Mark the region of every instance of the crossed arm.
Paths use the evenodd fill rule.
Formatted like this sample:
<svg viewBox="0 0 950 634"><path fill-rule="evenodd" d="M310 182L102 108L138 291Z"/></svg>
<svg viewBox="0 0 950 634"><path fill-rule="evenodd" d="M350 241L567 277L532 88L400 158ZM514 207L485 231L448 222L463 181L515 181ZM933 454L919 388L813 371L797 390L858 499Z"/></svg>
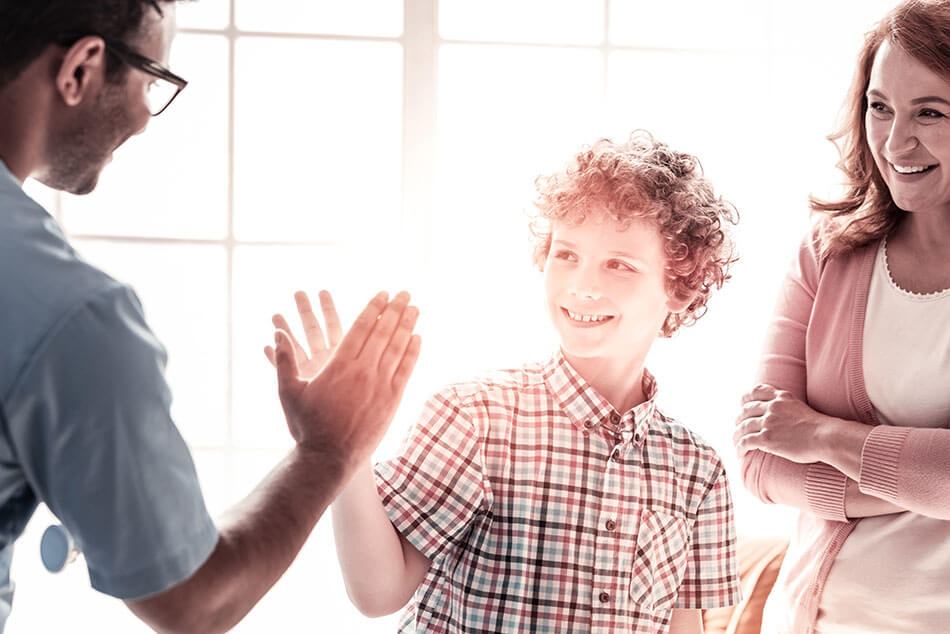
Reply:
<svg viewBox="0 0 950 634"><path fill-rule="evenodd" d="M870 425L823 414L811 408L805 401L807 364L805 358L806 336L810 328L823 328L822 322L813 323L814 300L818 292L819 266L814 243L807 241L802 245L795 265L785 279L759 371L762 383L743 397L743 408L737 419L733 439L738 451L744 484L763 501L789 505L835 521L909 511L941 519L950 519L950 478L946 475L950 460L950 429L929 429Z"/></svg>

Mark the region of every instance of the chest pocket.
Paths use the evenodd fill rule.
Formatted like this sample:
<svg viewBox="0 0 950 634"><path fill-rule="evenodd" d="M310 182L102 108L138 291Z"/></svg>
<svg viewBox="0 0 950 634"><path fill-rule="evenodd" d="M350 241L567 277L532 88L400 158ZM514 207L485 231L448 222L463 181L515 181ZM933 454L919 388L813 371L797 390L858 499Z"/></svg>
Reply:
<svg viewBox="0 0 950 634"><path fill-rule="evenodd" d="M654 613L667 611L672 608L685 572L690 538L689 523L685 517L644 508L639 524L630 590L630 597L633 602Z"/></svg>

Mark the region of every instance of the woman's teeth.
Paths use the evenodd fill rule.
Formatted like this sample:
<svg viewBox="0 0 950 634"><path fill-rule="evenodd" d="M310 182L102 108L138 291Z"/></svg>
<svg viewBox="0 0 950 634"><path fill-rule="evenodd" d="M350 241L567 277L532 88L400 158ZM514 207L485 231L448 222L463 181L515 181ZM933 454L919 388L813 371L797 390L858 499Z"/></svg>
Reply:
<svg viewBox="0 0 950 634"><path fill-rule="evenodd" d="M899 173L904 174L909 174L922 172L930 169L936 165L922 166L923 165L915 166L903 166L892 164L893 168Z"/></svg>

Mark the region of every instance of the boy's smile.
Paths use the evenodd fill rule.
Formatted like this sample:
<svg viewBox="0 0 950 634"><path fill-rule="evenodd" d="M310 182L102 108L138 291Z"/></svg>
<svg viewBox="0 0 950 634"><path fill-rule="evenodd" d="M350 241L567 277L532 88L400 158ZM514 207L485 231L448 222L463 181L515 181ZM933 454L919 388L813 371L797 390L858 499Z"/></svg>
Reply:
<svg viewBox="0 0 950 634"><path fill-rule="evenodd" d="M613 318L613 315L597 314L590 314L579 312L575 312L563 307L561 309L576 326L581 327L590 327L602 325Z"/></svg>
<svg viewBox="0 0 950 634"><path fill-rule="evenodd" d="M655 225L644 219L633 219L625 230L601 209L594 208L579 225L557 220L551 228L552 241L544 269L546 302L565 355L572 365L596 363L605 370L609 368L638 370L669 311L685 308L671 303L666 292L666 258L661 237Z"/></svg>

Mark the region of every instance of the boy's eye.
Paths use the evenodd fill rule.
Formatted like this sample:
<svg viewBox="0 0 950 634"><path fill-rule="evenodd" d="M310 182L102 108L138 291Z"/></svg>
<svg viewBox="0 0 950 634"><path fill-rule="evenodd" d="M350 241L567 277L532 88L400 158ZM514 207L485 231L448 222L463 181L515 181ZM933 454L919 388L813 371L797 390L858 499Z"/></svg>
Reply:
<svg viewBox="0 0 950 634"><path fill-rule="evenodd" d="M607 268L613 270L617 270L627 272L636 272L636 269L624 262L619 260L610 260L607 264Z"/></svg>
<svg viewBox="0 0 950 634"><path fill-rule="evenodd" d="M554 259L564 260L566 261L573 262L577 259L574 253L570 251L566 250L557 250L552 254Z"/></svg>

